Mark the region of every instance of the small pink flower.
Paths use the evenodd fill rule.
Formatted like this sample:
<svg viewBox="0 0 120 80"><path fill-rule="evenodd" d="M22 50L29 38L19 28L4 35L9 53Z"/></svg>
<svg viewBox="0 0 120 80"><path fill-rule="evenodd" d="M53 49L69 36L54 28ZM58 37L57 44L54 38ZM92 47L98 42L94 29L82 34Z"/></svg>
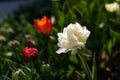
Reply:
<svg viewBox="0 0 120 80"><path fill-rule="evenodd" d="M25 59L33 59L37 57L38 55L38 50L35 48L31 48L25 47L23 50L23 55Z"/></svg>

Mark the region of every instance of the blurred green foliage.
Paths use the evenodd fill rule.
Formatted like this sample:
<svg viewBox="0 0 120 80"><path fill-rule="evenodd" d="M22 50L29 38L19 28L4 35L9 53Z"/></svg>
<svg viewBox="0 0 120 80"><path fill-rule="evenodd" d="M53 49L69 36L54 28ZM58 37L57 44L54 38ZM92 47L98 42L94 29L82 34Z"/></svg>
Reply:
<svg viewBox="0 0 120 80"><path fill-rule="evenodd" d="M94 60L93 58L94 65L96 61L97 63L97 68L98 70L101 66L100 64L104 63L102 67L105 67L106 58L107 56L109 61L113 53L113 48L116 44L120 42L120 14L112 13L107 12L104 7L106 3L113 2L115 1L113 0L37 0L33 3L28 5L24 5L19 8L19 10L15 11L4 18L0 20L0 80L78 80L82 80L87 79L82 67L81 66L81 62L76 55L68 54L62 54L58 55L56 52L57 48L57 34L58 32L62 32L63 28L67 26L69 23L73 23L78 22L82 25L87 27L91 32L91 34L86 44L86 49L87 47L90 51L85 50L86 53L96 53ZM47 17L54 16L55 18L55 22L53 25L53 30L50 36L49 35L49 40L47 40L48 38L44 35L39 32L35 27L32 20L41 18L41 17L45 15L49 16ZM23 48L30 45L32 46L30 47L36 47L39 51L39 56L34 60L28 61L23 58L22 53ZM89 66L93 65L92 64L92 57L87 57ZM105 55L105 60L102 59L102 56L105 51L106 56ZM98 73L98 79L101 74ZM120 4L119 0L118 3Z"/></svg>

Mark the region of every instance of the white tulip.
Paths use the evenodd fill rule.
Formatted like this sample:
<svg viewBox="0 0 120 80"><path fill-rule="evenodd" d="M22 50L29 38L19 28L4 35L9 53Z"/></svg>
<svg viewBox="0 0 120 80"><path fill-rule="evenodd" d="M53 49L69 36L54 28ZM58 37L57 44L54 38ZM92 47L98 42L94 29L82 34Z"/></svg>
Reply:
<svg viewBox="0 0 120 80"><path fill-rule="evenodd" d="M119 9L119 4L116 2L112 3L109 3L105 4L105 9L109 12L114 13L112 12L117 12Z"/></svg>
<svg viewBox="0 0 120 80"><path fill-rule="evenodd" d="M58 39L59 43L57 44L59 48L60 47L56 52L59 54L61 53L65 53L69 51L73 51L71 52L75 54L77 51L77 49L79 49L85 45L87 39L90 34L90 30L89 32L84 25L83 27L78 23L74 23L76 24L69 24L65 29L64 27L63 33L58 33Z"/></svg>

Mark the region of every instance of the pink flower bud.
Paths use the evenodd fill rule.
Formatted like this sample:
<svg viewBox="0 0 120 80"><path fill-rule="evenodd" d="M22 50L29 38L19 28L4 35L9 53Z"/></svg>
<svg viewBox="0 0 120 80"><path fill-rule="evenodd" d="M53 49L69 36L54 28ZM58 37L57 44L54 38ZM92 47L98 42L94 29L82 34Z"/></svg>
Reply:
<svg viewBox="0 0 120 80"><path fill-rule="evenodd" d="M35 48L31 48L25 47L23 50L23 55L25 59L33 59L37 57L38 55L38 50Z"/></svg>

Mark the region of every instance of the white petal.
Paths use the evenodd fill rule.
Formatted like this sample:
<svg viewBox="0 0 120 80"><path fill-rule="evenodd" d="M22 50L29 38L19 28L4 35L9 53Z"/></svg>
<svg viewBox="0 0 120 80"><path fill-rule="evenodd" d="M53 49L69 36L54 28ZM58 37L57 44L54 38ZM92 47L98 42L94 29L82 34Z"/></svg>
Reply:
<svg viewBox="0 0 120 80"><path fill-rule="evenodd" d="M56 53L61 54L62 53L66 53L66 49L64 48L59 48L56 52Z"/></svg>
<svg viewBox="0 0 120 80"><path fill-rule="evenodd" d="M86 27L83 27L83 35L85 38L86 40L90 34L90 31L87 30Z"/></svg>
<svg viewBox="0 0 120 80"><path fill-rule="evenodd" d="M73 49L71 53L72 54L76 54L78 52L77 49Z"/></svg>

